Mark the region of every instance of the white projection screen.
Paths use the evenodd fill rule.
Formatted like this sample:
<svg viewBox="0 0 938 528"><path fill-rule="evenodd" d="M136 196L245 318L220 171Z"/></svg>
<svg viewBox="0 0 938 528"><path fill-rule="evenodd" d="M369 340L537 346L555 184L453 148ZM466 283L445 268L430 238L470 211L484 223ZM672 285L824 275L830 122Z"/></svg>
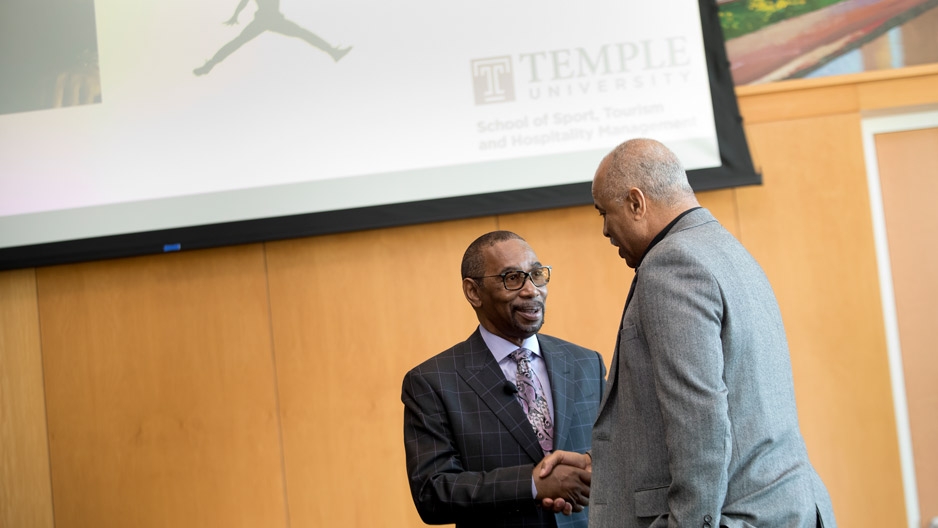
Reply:
<svg viewBox="0 0 938 528"><path fill-rule="evenodd" d="M165 0L157 3L116 0L4 0L0 12L0 270L199 248L591 203L589 185L600 158L618 143L633 137L653 137L669 145L684 162L696 191L759 183L744 136L714 1L710 0L527 0L470 2L343 0Z"/></svg>

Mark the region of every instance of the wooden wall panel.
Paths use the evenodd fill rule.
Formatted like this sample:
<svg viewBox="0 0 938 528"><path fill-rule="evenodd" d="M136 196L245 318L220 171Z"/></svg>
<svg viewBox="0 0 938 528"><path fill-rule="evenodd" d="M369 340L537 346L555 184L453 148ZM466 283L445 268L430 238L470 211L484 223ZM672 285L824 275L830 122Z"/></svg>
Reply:
<svg viewBox="0 0 938 528"><path fill-rule="evenodd" d="M934 64L915 68L919 75L899 78L894 77L857 84L858 96L862 110L878 110L906 106L933 105L937 102L938 86L938 64Z"/></svg>
<svg viewBox="0 0 938 528"><path fill-rule="evenodd" d="M738 239L740 238L739 214L737 199L737 188L730 189L716 190L697 193L697 197L700 204L708 209L726 229Z"/></svg>
<svg viewBox="0 0 938 528"><path fill-rule="evenodd" d="M740 111L747 125L790 119L795 119L823 115L854 113L860 109L856 87L852 85L823 86L812 88L810 83L803 88L793 89L782 92L753 93L739 100ZM737 92L743 93L748 90L738 87ZM793 82L792 86L803 86L805 85Z"/></svg>
<svg viewBox="0 0 938 528"><path fill-rule="evenodd" d="M211 250L53 267L37 270L46 384L56 527L281 527L286 525L284 496L264 260L261 244Z"/></svg>
<svg viewBox="0 0 938 528"><path fill-rule="evenodd" d="M274 338L280 394L290 518L292 528L403 526L421 526L407 483L403 441L401 383L406 370L471 335L478 322L461 289L460 266L464 250L477 236L497 228L494 217L276 242L267 245Z"/></svg>
<svg viewBox="0 0 938 528"><path fill-rule="evenodd" d="M811 458L831 492L839 525L853 527L902 526L905 511L877 273L871 218L858 115L842 115L750 125L749 140L760 154L759 164L764 168L764 186L738 188L741 240L766 270L780 303L790 344L801 422Z"/></svg>
<svg viewBox="0 0 938 528"><path fill-rule="evenodd" d="M938 358L934 332L938 317L938 279L934 273L938 268L938 211L933 202L938 193L938 128L879 134L875 137L882 194L905 384L920 514L924 524L938 516L938 399Z"/></svg>
<svg viewBox="0 0 938 528"><path fill-rule="evenodd" d="M49 467L49 457L44 396L35 274L34 269L0 272L0 527L50 528L54 525Z"/></svg>
<svg viewBox="0 0 938 528"><path fill-rule="evenodd" d="M740 86L736 88L740 111L748 125L829 115L848 114L894 109L900 107L938 104L938 63L919 66L896 69L881 70L849 75L785 81L758 85Z"/></svg>

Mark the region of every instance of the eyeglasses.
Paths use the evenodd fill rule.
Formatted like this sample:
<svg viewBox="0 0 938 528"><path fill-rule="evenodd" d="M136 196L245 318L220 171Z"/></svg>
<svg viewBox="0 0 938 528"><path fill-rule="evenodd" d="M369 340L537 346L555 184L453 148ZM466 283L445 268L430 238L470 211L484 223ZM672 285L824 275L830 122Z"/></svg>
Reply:
<svg viewBox="0 0 938 528"><path fill-rule="evenodd" d="M543 267L535 268L528 272L518 270L508 271L498 275L494 275L477 277L471 277L477 279L500 277L506 290L513 291L519 290L523 288L528 277L534 286L539 287L543 287L549 282L550 278L551 266L545 266Z"/></svg>

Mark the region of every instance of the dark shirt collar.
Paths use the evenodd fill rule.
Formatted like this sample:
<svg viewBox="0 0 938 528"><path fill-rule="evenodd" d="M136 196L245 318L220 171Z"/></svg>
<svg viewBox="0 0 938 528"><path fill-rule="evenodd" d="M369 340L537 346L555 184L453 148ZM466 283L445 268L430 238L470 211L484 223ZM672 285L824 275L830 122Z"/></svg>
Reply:
<svg viewBox="0 0 938 528"><path fill-rule="evenodd" d="M654 237L646 249L642 258L642 259L636 267L636 274L644 258L644 256L648 254L654 246L662 240L679 220L694 210L703 208L700 205L689 209L681 213L676 217Z"/></svg>

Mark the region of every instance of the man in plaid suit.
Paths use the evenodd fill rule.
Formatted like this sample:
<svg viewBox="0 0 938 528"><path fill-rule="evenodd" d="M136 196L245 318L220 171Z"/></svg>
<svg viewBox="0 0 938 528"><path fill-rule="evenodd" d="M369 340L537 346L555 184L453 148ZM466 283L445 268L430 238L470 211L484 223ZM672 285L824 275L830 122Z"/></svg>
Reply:
<svg viewBox="0 0 938 528"><path fill-rule="evenodd" d="M413 499L423 522L431 524L455 523L458 528L586 526L591 471L563 464L541 478L539 462L553 449L583 453L590 448L591 431L604 387L605 369L601 354L553 337L537 333L543 324L550 268L539 262L533 250L519 235L504 230L480 236L466 251L462 264L462 287L481 324L468 339L416 366L403 379L404 433L408 477ZM519 389L519 369L514 352L520 349L531 351L530 365L540 409L546 404L548 416L528 419ZM566 515L541 507L543 499L560 498L567 504Z"/></svg>

